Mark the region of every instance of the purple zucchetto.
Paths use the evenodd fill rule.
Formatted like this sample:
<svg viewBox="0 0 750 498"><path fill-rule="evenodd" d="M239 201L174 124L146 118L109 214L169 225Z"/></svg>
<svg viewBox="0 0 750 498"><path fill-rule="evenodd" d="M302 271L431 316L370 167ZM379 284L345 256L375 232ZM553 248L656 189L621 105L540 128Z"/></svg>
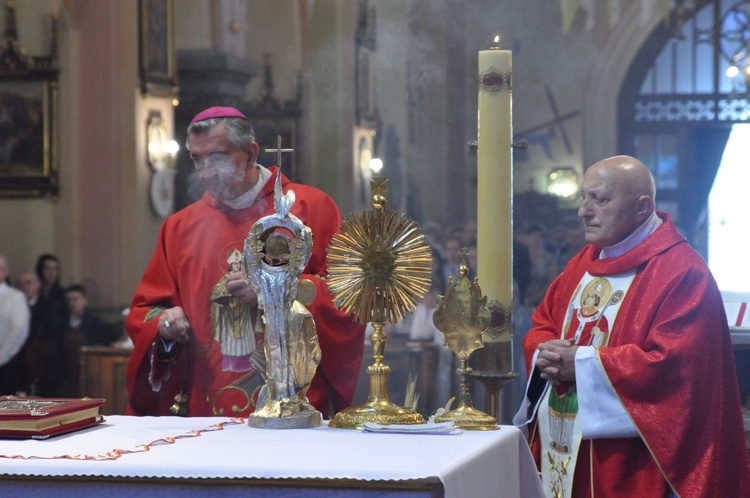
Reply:
<svg viewBox="0 0 750 498"><path fill-rule="evenodd" d="M200 112L192 120L190 124L214 118L234 118L232 117L247 119L246 116L236 109L231 107L212 107Z"/></svg>

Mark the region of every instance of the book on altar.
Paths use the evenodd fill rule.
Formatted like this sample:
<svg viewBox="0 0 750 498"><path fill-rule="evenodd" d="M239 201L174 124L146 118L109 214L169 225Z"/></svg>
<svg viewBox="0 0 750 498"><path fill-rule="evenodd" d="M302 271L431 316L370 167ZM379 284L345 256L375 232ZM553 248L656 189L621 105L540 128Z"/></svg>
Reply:
<svg viewBox="0 0 750 498"><path fill-rule="evenodd" d="M91 427L101 423L105 421L98 411L106 400L99 398L45 398L6 396L0 396L0 438L24 438L43 439Z"/></svg>

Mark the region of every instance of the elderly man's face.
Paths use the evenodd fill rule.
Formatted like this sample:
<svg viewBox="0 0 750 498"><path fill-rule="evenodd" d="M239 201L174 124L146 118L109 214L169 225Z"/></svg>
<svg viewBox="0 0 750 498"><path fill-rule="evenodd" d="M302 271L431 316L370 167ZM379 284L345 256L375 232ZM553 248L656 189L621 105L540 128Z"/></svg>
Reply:
<svg viewBox="0 0 750 498"><path fill-rule="evenodd" d="M605 167L594 165L586 171L581 188L581 205L578 211L578 216L583 220L586 241L598 247L608 247L621 241L634 231L639 224L637 198L627 186L622 174Z"/></svg>
<svg viewBox="0 0 750 498"><path fill-rule="evenodd" d="M24 271L19 274L16 279L16 286L26 295L27 299L31 299L39 295L42 283L36 274L28 271Z"/></svg>
<svg viewBox="0 0 750 498"><path fill-rule="evenodd" d="M217 126L205 134L192 135L189 137L190 153L200 180L204 187L219 201L235 199L251 188L254 182L251 178L250 168L254 166L256 157L251 157L251 152L247 150L240 150L229 140L227 129L223 126Z"/></svg>

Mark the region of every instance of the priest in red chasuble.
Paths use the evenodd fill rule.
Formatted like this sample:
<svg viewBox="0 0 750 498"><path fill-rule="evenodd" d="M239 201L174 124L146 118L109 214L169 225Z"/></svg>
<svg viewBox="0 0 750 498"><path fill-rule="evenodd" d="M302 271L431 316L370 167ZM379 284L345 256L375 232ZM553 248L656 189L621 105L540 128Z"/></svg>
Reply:
<svg viewBox="0 0 750 498"><path fill-rule="evenodd" d="M134 345L127 372L129 400L128 413L142 415L188 414L192 416L244 416L254 410L254 390L262 383L259 378L265 367L261 331L257 326L257 296L237 269L237 261L251 226L260 218L274 213L273 193L276 176L283 174L276 167L266 168L256 163L259 151L251 124L237 109L214 106L198 114L189 125L187 143L199 179L207 190L201 199L167 218L161 229L155 251L135 292L126 326ZM346 314L335 309L330 292L322 277L326 276L326 249L341 220L337 206L326 194L312 187L292 183L282 175L282 191L294 190L296 201L291 211L312 230L314 244L311 258L301 278L309 280L316 288L315 298L309 307L316 324L322 359L307 395L310 402L327 417L351 404L358 376L364 344L364 327L356 324Z"/></svg>
<svg viewBox="0 0 750 498"><path fill-rule="evenodd" d="M588 245L569 261L562 274L552 283L544 299L532 316L533 327L523 339L529 377L526 397L514 421L518 425L528 424L529 437L548 497L709 497L750 496L750 476L732 347L720 292L707 266L675 228L668 214L655 211L655 189L652 175L639 160L626 156L616 156L596 163L586 171L581 188L582 203L578 213L585 227Z"/></svg>

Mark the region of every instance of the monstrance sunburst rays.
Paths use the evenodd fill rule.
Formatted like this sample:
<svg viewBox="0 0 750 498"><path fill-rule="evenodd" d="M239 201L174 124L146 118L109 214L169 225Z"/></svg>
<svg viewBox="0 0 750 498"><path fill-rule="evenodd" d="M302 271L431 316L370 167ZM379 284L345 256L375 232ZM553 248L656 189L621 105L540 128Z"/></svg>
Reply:
<svg viewBox="0 0 750 498"><path fill-rule="evenodd" d="M387 376L391 369L383 362L387 335L383 329L386 322L394 323L402 319L406 310L410 310L429 290L431 279L432 253L416 223L406 216L386 209L387 178L376 178L371 182L373 210L358 215L350 215L343 221L340 229L334 236L327 250L328 286L334 296L337 307L344 310L361 323L372 322L373 331L370 335L374 363L366 369L370 379L370 394L366 403L356 407L349 407L337 413L328 427L360 430L367 421L382 424L424 424L424 418L414 410L397 406L387 398Z"/></svg>
<svg viewBox="0 0 750 498"><path fill-rule="evenodd" d="M394 323L402 320L406 311L412 309L424 296L430 287L432 254L424 236L416 223L407 216L383 209L375 209L356 216L351 214L343 221L340 230L334 236L328 250L328 285L335 297L337 306L347 311L359 322L380 321ZM376 291L379 287L385 296L383 311L376 309ZM374 317L375 312L382 312L382 317Z"/></svg>

